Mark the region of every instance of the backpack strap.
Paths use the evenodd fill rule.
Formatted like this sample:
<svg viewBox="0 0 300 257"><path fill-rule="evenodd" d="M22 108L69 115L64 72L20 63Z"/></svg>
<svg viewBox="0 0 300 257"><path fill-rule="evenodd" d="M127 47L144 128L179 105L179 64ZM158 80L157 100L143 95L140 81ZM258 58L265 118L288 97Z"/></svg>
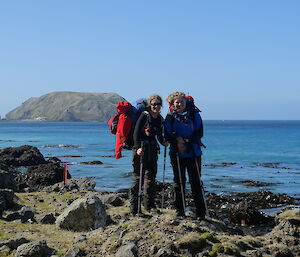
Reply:
<svg viewBox="0 0 300 257"><path fill-rule="evenodd" d="M146 126L150 124L151 122L151 116L149 112L150 111L145 110L141 113L145 115L146 115L146 123L145 124Z"/></svg>

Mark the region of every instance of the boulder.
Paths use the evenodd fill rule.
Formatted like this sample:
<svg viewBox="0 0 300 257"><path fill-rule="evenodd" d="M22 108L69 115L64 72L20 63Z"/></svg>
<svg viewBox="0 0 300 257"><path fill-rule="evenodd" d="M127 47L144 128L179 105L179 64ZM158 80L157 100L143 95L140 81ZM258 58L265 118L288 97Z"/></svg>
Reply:
<svg viewBox="0 0 300 257"><path fill-rule="evenodd" d="M46 241L42 240L43 241L36 241L24 244L23 244L17 248L16 255L14 256L27 257L49 257L55 253L55 250L47 246Z"/></svg>
<svg viewBox="0 0 300 257"><path fill-rule="evenodd" d="M38 148L28 145L22 145L24 146L16 147L11 147L5 148L0 150L0 163L2 163L8 166L18 167L22 166L26 166L37 165L46 163L46 161L43 156L38 149Z"/></svg>
<svg viewBox="0 0 300 257"><path fill-rule="evenodd" d="M11 250L15 250L16 249L21 245L29 242L30 241L23 237L18 237L14 238L10 238L6 240L0 242L0 247L5 246L9 247Z"/></svg>
<svg viewBox="0 0 300 257"><path fill-rule="evenodd" d="M23 223L27 222L29 220L34 220L34 216L35 214L34 210L33 210L29 207L24 206L17 212L12 213L7 216L6 219L8 221L19 220Z"/></svg>
<svg viewBox="0 0 300 257"><path fill-rule="evenodd" d="M63 256L66 257L74 257L85 256L85 252L81 249L76 247L77 248L71 249Z"/></svg>
<svg viewBox="0 0 300 257"><path fill-rule="evenodd" d="M138 251L137 246L133 243L129 243L129 244L122 246L119 248L115 256L116 257L137 257L138 255Z"/></svg>
<svg viewBox="0 0 300 257"><path fill-rule="evenodd" d="M56 223L59 228L75 231L86 231L93 230L99 228L105 228L106 224L107 215L105 210L105 206L99 198L95 196L87 196L76 200L57 218Z"/></svg>
<svg viewBox="0 0 300 257"><path fill-rule="evenodd" d="M101 198L105 204L111 204L111 205L116 207L118 206L122 206L124 203L121 197L117 194L109 194L101 196Z"/></svg>
<svg viewBox="0 0 300 257"><path fill-rule="evenodd" d="M56 220L56 219L53 213L47 213L49 214L45 214L40 217L39 216L38 222L42 224L54 224Z"/></svg>

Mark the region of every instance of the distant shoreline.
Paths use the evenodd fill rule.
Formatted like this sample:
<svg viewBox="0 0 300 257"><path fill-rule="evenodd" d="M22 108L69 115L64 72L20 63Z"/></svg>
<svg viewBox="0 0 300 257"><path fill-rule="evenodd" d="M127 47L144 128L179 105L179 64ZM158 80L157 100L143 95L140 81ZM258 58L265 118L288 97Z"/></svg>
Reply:
<svg viewBox="0 0 300 257"><path fill-rule="evenodd" d="M240 120L236 119L232 120L228 119L229 120L217 119L204 119L204 122L225 122L223 123L230 122L300 122L300 118L299 120L294 119L296 120L263 120L261 119L255 120L249 119L251 120ZM22 120L14 120L0 119L0 122L48 122L46 123L55 122L79 122L77 123L84 122L108 122L106 121L98 121L100 120L88 121L76 120L72 121L54 120L50 121L44 120L28 119Z"/></svg>

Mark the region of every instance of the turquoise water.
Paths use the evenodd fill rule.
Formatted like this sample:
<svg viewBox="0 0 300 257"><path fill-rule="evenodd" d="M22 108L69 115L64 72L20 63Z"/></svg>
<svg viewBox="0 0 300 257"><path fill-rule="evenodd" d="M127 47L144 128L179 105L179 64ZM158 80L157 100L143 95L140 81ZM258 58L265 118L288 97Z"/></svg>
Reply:
<svg viewBox="0 0 300 257"><path fill-rule="evenodd" d="M300 121L205 121L205 135L203 141L207 147L204 151L202 176L207 191L217 193L257 191L259 189L265 189L277 193L287 193L294 196L300 196ZM0 122L0 148L28 144L38 147L45 157L55 156L68 163L71 175L75 177L84 176L93 176L98 190L114 191L129 187L131 183L130 174L131 170L131 151L124 151L124 158L117 160L111 157L114 152L114 143L115 137L109 133L106 123L88 122ZM242 184L241 180L255 180L276 183L272 186L256 187L248 187ZM172 182L172 170L167 156L166 175L166 181ZM163 151L160 152L158 180L162 180L163 168ZM103 165L84 165L79 162L101 160ZM233 165L222 165L222 163L237 163ZM277 163L271 165L267 163Z"/></svg>

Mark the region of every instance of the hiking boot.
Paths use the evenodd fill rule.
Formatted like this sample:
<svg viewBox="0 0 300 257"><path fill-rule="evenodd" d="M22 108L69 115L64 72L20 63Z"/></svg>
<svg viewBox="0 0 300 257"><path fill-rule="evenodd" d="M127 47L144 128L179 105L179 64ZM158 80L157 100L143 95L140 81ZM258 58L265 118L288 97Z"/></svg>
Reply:
<svg viewBox="0 0 300 257"><path fill-rule="evenodd" d="M130 210L129 215L134 216L138 215L137 214L137 212L135 211L131 211Z"/></svg>
<svg viewBox="0 0 300 257"><path fill-rule="evenodd" d="M156 214L161 214L161 211L155 208L151 208L149 212L150 212L150 213L155 215Z"/></svg>
<svg viewBox="0 0 300 257"><path fill-rule="evenodd" d="M176 211L176 216L179 217L185 217L186 216L184 212L180 211Z"/></svg>
<svg viewBox="0 0 300 257"><path fill-rule="evenodd" d="M196 215L195 219L198 221L207 221L208 220L205 213L200 213L202 214L196 213Z"/></svg>
<svg viewBox="0 0 300 257"><path fill-rule="evenodd" d="M200 222L201 221L205 220L205 217L201 216L196 216L196 218L195 219Z"/></svg>
<svg viewBox="0 0 300 257"><path fill-rule="evenodd" d="M199 212L196 211L195 215L196 213L196 217L201 217L205 218L206 214L207 213Z"/></svg>

